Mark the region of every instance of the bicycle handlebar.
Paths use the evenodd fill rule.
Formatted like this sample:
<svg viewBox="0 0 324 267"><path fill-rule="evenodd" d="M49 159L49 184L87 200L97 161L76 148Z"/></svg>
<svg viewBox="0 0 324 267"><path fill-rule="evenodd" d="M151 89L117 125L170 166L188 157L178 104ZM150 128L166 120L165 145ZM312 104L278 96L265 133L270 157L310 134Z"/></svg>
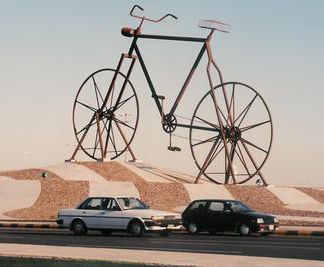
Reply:
<svg viewBox="0 0 324 267"><path fill-rule="evenodd" d="M147 18L144 16L142 16L134 15L133 12L135 8L139 8L142 11L144 11L144 9L138 5L134 5L130 12L130 16L141 19L142 20L146 20L151 22L155 22L155 23L159 22L163 20L167 17L170 16L174 18L174 19L178 19L175 15L171 14L170 13L165 15L159 19L155 19L157 20Z"/></svg>

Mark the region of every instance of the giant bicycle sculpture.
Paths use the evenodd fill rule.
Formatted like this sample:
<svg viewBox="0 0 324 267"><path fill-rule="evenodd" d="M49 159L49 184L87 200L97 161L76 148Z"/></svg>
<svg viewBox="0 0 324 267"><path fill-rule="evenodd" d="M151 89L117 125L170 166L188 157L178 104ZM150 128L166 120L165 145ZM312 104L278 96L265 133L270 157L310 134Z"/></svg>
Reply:
<svg viewBox="0 0 324 267"><path fill-rule="evenodd" d="M158 23L169 17L177 19L174 15L168 14L159 19L155 20L135 14L136 9L144 10L136 4L130 11L130 15L140 21L139 26L135 29L126 27L121 30L122 35L133 39L128 52L122 54L116 69L101 69L91 74L82 84L76 96L73 108L73 123L74 131L77 141L77 146L70 160L74 159L78 150L83 150L85 154L96 160L115 159L127 151L131 152L134 160L135 156L130 147L138 125L139 113L138 98L134 87L130 80L134 64L138 60L143 71L157 109L161 117L158 122L162 124L163 130L170 135L170 144L167 148L172 151L180 151L179 147L171 146L171 137L177 128L189 128L189 139L192 156L199 171L195 183L203 176L218 184L243 184L258 174L263 184L267 184L260 170L268 157L272 143L273 133L272 119L268 108L264 100L256 90L245 84L238 82L224 82L222 74L212 54L210 43L213 35L216 31L228 33L231 26L220 21L208 20L199 21L199 27L210 30L206 38L152 35L142 33L144 23L149 22ZM139 39L169 40L174 41L202 43L202 47L197 56L176 98L169 111L164 110L165 97L159 94L154 86L140 51L138 44ZM188 124L178 122L176 111L197 68L205 52L207 53L207 76L210 87L198 103ZM212 75L212 70L217 73L221 84L215 86ZM132 118L130 121L122 118L119 114L131 114ZM126 74L121 73L121 67L128 64Z"/></svg>

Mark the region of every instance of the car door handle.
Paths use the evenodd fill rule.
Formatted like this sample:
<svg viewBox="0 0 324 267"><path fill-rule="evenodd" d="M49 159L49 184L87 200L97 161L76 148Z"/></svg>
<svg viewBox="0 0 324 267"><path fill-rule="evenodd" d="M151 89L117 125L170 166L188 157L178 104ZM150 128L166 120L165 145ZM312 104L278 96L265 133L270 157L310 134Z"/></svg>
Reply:
<svg viewBox="0 0 324 267"><path fill-rule="evenodd" d="M100 214L105 214L107 212L100 212Z"/></svg>
<svg viewBox="0 0 324 267"><path fill-rule="evenodd" d="M86 211L83 211L82 214L86 214Z"/></svg>

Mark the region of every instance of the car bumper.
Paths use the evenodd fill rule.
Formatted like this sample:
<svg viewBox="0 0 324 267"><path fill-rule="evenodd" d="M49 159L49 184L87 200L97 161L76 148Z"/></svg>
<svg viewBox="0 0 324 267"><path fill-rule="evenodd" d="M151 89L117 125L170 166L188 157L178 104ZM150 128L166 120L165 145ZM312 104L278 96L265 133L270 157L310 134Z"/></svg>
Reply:
<svg viewBox="0 0 324 267"><path fill-rule="evenodd" d="M181 230L183 229L182 222L181 220L165 221L161 221L147 220L143 222L147 231L152 231L175 230Z"/></svg>
<svg viewBox="0 0 324 267"><path fill-rule="evenodd" d="M278 224L259 224L258 227L257 232L262 233L274 233L279 226Z"/></svg>
<svg viewBox="0 0 324 267"><path fill-rule="evenodd" d="M63 219L57 219L56 222L58 225L63 225L64 222Z"/></svg>
<svg viewBox="0 0 324 267"><path fill-rule="evenodd" d="M176 226L172 225L167 225L169 226L152 226L146 227L146 231L179 231L184 229L185 228L181 225Z"/></svg>

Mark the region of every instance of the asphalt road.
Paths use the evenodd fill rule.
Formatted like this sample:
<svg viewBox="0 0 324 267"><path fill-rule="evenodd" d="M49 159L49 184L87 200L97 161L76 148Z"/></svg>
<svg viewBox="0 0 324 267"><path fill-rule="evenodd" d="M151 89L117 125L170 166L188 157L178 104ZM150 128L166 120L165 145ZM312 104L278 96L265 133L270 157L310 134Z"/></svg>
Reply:
<svg viewBox="0 0 324 267"><path fill-rule="evenodd" d="M191 235L183 233L174 233L167 236L161 236L157 234L149 233L143 237L137 238L131 237L123 233L115 233L110 236L104 236L97 232L90 232L85 236L76 236L67 230L57 229L32 229L0 228L0 243L8 243L29 244L42 245L91 247L129 249L137 249L167 251L198 253L205 253L248 256L252 256L314 260L324 261L324 237L282 236L270 236L266 237L256 236L243 237L236 235L211 235L207 234L195 235Z"/></svg>

